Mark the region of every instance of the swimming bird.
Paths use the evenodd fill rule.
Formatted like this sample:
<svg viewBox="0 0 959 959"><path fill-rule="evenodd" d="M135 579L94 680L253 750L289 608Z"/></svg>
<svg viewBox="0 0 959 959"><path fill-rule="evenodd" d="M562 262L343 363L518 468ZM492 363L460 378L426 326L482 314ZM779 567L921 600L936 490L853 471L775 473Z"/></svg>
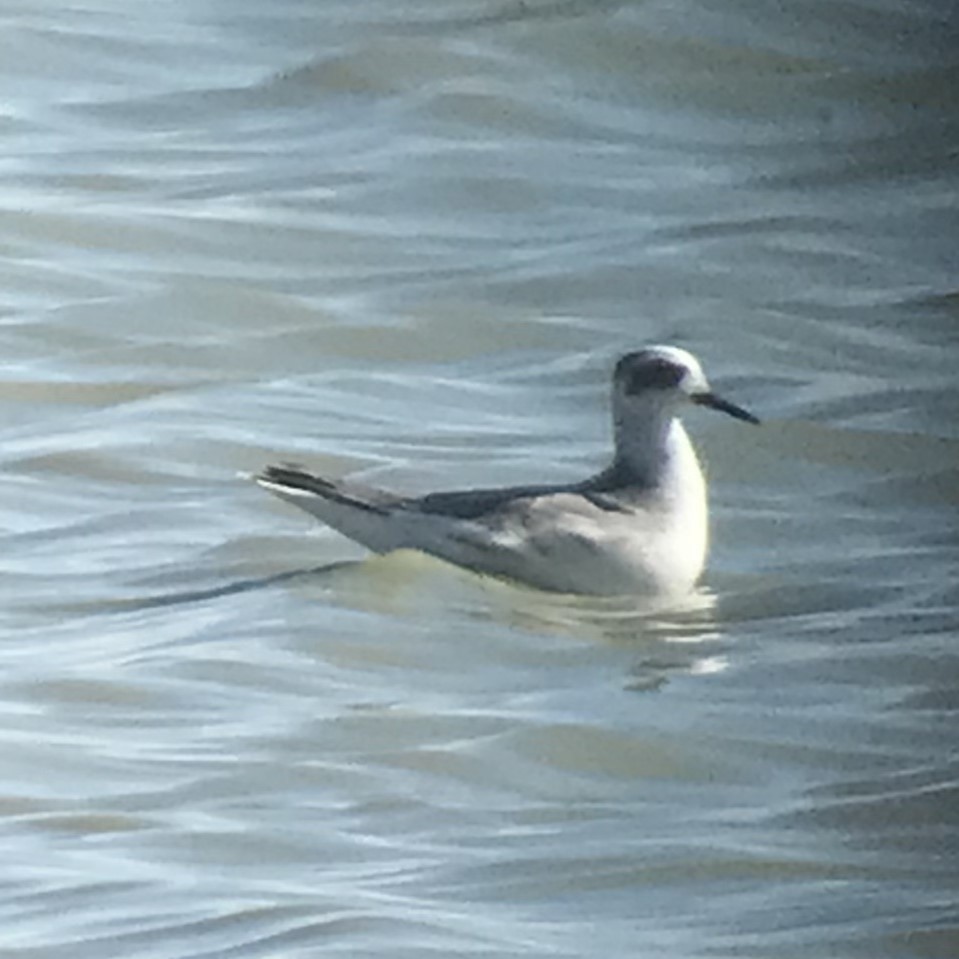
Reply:
<svg viewBox="0 0 959 959"><path fill-rule="evenodd" d="M322 520L327 525L379 554L399 549L416 549L481 573L515 580L549 591L601 595L661 595L686 593L694 586L704 567L708 544L706 487L698 459L678 414L690 403L715 409L747 422L758 423L757 417L713 392L696 357L676 346L651 346L622 356L615 366L612 385L613 455L608 467L582 482L431 493L416 497L401 496L349 480L330 480L293 465L267 466L255 479L265 489Z"/></svg>

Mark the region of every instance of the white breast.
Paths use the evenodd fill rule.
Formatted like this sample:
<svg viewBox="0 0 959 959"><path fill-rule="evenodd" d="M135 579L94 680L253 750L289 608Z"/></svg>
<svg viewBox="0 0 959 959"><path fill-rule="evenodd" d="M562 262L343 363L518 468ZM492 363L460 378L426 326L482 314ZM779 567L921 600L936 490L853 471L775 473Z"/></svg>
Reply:
<svg viewBox="0 0 959 959"><path fill-rule="evenodd" d="M679 422L670 438L669 462L656 489L641 496L630 509L604 509L574 492L536 497L514 504L508 523L479 532L479 538L455 536L456 556L447 547L446 556L466 565L522 580L545 589L597 595L643 594L652 595L685 593L694 585L704 566L707 544L707 514L705 484L693 447Z"/></svg>

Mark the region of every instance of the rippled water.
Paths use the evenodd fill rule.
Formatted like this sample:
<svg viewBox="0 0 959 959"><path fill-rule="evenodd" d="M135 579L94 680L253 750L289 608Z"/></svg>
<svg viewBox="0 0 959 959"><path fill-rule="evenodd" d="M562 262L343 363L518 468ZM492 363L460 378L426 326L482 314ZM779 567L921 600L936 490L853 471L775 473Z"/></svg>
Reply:
<svg viewBox="0 0 959 959"><path fill-rule="evenodd" d="M35 957L550 956L956 956L957 817L959 388L956 378L959 37L949 5L887 0L793 4L444 1L63 3L18 0L0 14L0 235L4 520L0 758L4 953ZM264 495L238 475L280 458L409 490L574 478L601 462L607 442L605 383L616 352L651 341L675 341L697 352L721 389L765 418L761 431L702 413L689 418L712 478L715 549L702 592L679 610L549 596L485 580L414 554L375 559Z"/></svg>

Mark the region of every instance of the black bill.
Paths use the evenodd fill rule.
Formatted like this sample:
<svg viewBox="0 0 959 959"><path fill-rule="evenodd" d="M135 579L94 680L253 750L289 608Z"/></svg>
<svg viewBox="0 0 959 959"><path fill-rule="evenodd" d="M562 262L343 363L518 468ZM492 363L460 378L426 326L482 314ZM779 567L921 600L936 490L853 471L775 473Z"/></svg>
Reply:
<svg viewBox="0 0 959 959"><path fill-rule="evenodd" d="M696 394L692 399L696 404L706 406L725 413L738 419L754 424L759 424L760 420L745 409L736 405L712 392Z"/></svg>

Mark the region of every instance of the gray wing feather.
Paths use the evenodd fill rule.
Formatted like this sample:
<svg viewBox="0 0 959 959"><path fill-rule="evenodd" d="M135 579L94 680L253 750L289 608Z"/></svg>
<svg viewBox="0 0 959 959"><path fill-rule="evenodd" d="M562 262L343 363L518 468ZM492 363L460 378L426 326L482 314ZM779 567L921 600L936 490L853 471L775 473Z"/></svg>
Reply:
<svg viewBox="0 0 959 959"><path fill-rule="evenodd" d="M520 486L500 489L480 489L432 493L409 501L404 505L423 513L439 515L462 520L478 520L487 515L495 513L521 499L529 499L562 491L564 487L548 486Z"/></svg>
<svg viewBox="0 0 959 959"><path fill-rule="evenodd" d="M579 495L594 507L606 512L629 512L631 507L616 496L614 492L594 488L589 482L577 484L522 486L499 489L482 489L434 493L407 501L404 506L425 513L436 514L464 520L481 520L508 507L514 507L518 501L528 501L563 494Z"/></svg>

